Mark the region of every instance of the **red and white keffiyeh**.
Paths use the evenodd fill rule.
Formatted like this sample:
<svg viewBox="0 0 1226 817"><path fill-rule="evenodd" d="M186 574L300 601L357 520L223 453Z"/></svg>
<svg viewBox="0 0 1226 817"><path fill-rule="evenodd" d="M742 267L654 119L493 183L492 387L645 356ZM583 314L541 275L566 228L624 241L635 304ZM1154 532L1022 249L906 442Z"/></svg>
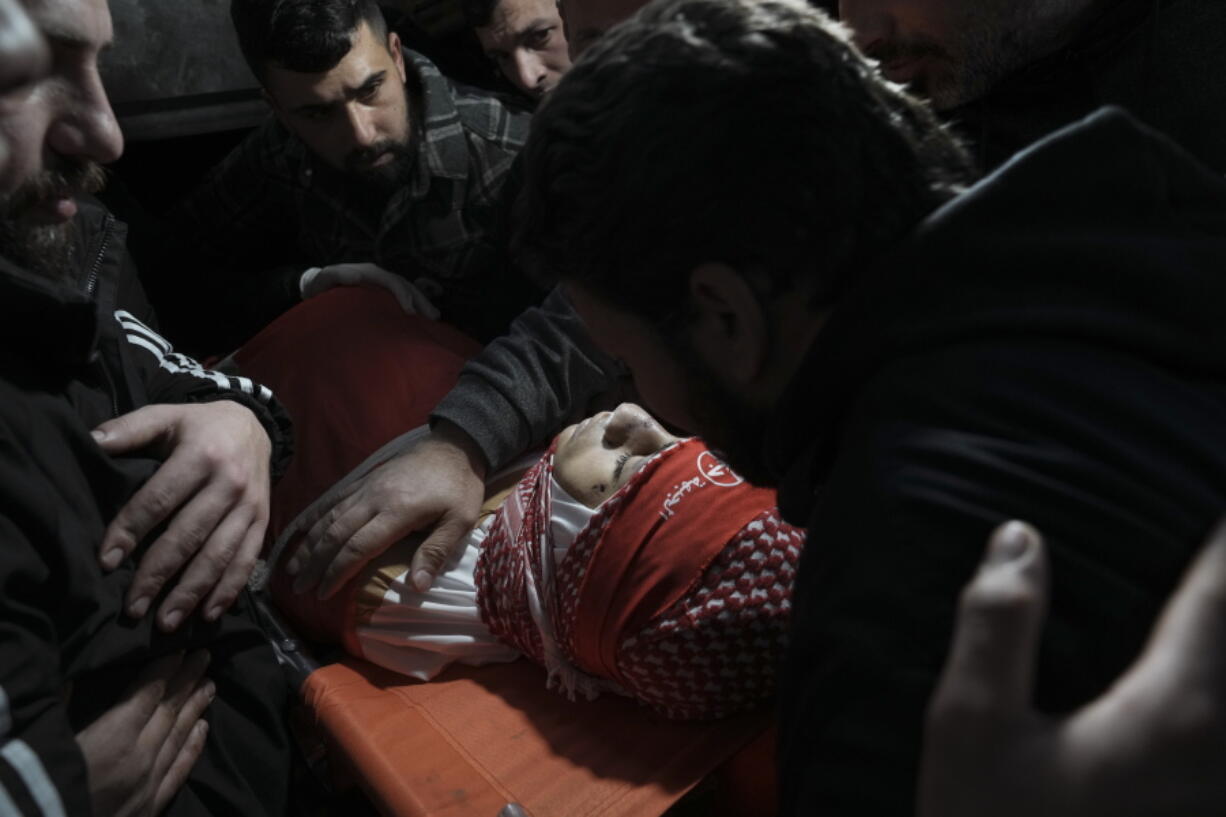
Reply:
<svg viewBox="0 0 1226 817"><path fill-rule="evenodd" d="M494 633L549 669L550 681L572 695L617 688L672 718L722 717L754 707L773 694L775 664L785 645L792 587L805 533L780 520L772 491L751 487L695 438L662 450L597 510L556 565L550 531L553 448L527 474L499 511L477 564L475 577L481 617Z"/></svg>

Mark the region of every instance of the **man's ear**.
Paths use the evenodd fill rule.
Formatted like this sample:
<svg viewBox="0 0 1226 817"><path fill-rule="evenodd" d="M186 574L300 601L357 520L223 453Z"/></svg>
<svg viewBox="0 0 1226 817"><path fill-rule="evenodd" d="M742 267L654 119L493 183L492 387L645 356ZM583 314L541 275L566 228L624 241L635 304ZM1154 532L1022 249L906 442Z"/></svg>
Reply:
<svg viewBox="0 0 1226 817"><path fill-rule="evenodd" d="M712 371L725 373L731 385L751 386L762 376L770 343L769 319L752 288L742 275L727 265L707 262L691 270L689 285L690 324L687 330L692 346Z"/></svg>
<svg viewBox="0 0 1226 817"><path fill-rule="evenodd" d="M387 45L400 78L402 84L407 82L407 74L401 42L398 34L394 31L389 31Z"/></svg>

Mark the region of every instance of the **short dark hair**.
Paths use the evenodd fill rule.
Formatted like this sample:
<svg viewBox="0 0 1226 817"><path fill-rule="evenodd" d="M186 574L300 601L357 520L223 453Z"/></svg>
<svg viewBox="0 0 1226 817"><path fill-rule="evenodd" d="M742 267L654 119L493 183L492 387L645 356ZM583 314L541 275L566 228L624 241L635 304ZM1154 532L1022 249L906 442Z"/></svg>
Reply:
<svg viewBox="0 0 1226 817"><path fill-rule="evenodd" d="M472 28L480 28L488 26L491 22L494 11L498 4L499 0L461 0L461 9L466 25Z"/></svg>
<svg viewBox="0 0 1226 817"><path fill-rule="evenodd" d="M603 300L662 328L673 326L686 297L690 270L705 262L724 262L752 278L758 291L785 292L807 278L815 308L835 302L857 272L901 240L923 217L956 194L972 176L970 157L925 105L884 79L850 42L848 30L801 0L657 0L603 36L565 76L537 114L524 155L525 183L517 204L516 252L533 276L545 282L572 281Z"/></svg>
<svg viewBox="0 0 1226 817"><path fill-rule="evenodd" d="M383 40L387 39L387 25L376 0L232 0L230 12L242 52L254 74L263 82L269 65L304 73L322 73L335 67L352 48L355 33L363 21L367 23L376 37Z"/></svg>

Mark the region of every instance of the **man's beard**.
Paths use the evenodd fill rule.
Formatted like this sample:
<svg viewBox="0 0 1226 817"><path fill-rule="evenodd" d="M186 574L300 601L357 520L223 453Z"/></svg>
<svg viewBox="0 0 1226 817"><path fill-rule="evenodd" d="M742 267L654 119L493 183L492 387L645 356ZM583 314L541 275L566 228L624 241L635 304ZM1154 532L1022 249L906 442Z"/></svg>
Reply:
<svg viewBox="0 0 1226 817"><path fill-rule="evenodd" d="M728 388L684 340L675 345L677 361L684 378L685 409L694 426L690 431L697 434L730 466L749 482L762 487L777 487L778 479L766 462L766 441L772 411L751 404L739 394Z"/></svg>
<svg viewBox="0 0 1226 817"><path fill-rule="evenodd" d="M14 192L0 196L0 255L30 272L54 280L67 280L72 276L75 250L75 226L72 220L61 223L48 223L38 217L37 210L60 198L98 192L105 185L105 171L94 162L60 159L54 160L54 166L44 170L18 187Z"/></svg>
<svg viewBox="0 0 1226 817"><path fill-rule="evenodd" d="M346 171L361 183L384 193L392 192L406 185L412 176L416 160L415 139L410 138L403 144L390 139L383 140L369 147L355 150L346 158ZM386 154L392 155L391 162L376 167L371 164Z"/></svg>
<svg viewBox="0 0 1226 817"><path fill-rule="evenodd" d="M953 29L958 34L948 42L938 42L922 37L891 41L875 47L869 55L883 63L904 59L927 60L927 71L910 83L913 91L928 98L936 110L949 110L984 96L999 82L1010 74L1050 53L1061 45L1075 21L1080 4L1066 0L978 0L967 5L967 12Z"/></svg>

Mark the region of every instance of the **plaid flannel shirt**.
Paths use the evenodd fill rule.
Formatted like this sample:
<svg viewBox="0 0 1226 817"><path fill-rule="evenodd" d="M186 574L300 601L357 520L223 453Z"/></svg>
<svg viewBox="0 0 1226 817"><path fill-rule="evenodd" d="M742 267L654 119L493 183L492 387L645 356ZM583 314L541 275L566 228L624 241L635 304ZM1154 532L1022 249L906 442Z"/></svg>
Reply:
<svg viewBox="0 0 1226 817"><path fill-rule="evenodd" d="M307 267L368 260L418 283L450 321L479 335L491 335L502 327L480 325L503 295L523 288L506 260L505 239L493 236L505 219L500 194L514 160L529 134L530 114L496 95L452 83L427 58L405 49L406 64L419 80L422 93L413 105L417 146L415 171L406 186L393 194L379 213L366 200L370 194L321 161L273 117L246 138L176 211L171 219L188 247L197 280L191 294L195 307L209 315L218 352L244 340L299 300L298 279ZM495 322L504 325L531 297L512 297Z"/></svg>

